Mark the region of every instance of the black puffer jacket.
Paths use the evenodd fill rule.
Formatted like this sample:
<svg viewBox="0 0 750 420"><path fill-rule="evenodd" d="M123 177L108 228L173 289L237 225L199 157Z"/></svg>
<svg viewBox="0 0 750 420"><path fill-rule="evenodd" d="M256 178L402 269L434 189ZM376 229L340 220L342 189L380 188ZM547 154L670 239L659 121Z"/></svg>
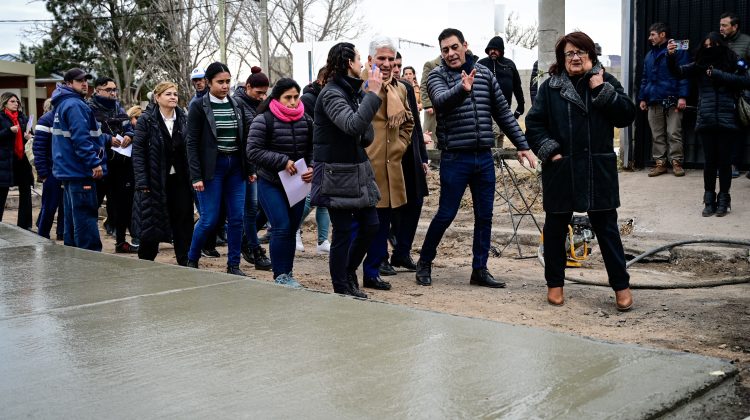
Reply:
<svg viewBox="0 0 750 420"><path fill-rule="evenodd" d="M14 165L18 159L14 155L14 150L16 138L16 134L11 131L13 124L10 118L6 115L4 111L0 111L0 187L5 188L20 184L18 179L14 179ZM28 119L23 113L19 112L18 117L21 130L25 130L25 128L28 123ZM29 164L28 177L28 183L33 183L33 175ZM23 139L24 147L27 141ZM23 159L27 159L24 155Z"/></svg>
<svg viewBox="0 0 750 420"><path fill-rule="evenodd" d="M306 164L311 167L313 146L312 141L312 121L305 115L300 120L289 122L281 121L269 111L265 111L272 117L273 125L272 139L267 134L266 117L265 113L257 115L251 124L247 147L247 159L257 165L257 175L267 181L280 185L281 183L278 172L284 170L289 160L296 161L304 157Z"/></svg>
<svg viewBox="0 0 750 420"><path fill-rule="evenodd" d="M136 190L133 207L133 234L146 241L165 242L171 240L171 226L167 204L167 178L172 167L176 173L172 176L178 177L181 193L190 196L192 192L186 154L187 118L184 112L179 108L175 109L176 117L171 138L157 106L151 103L138 120L135 131L132 154Z"/></svg>
<svg viewBox="0 0 750 420"><path fill-rule="evenodd" d="M315 81L306 86L303 90L303 94L301 100L304 105L305 109L305 113L309 116L314 118L314 111L316 102L319 95L322 90L322 86Z"/></svg>
<svg viewBox="0 0 750 420"><path fill-rule="evenodd" d="M707 130L715 130L719 129L735 131L744 129L739 122L736 107L736 97L744 89L750 88L750 79L745 68L737 66L734 72L730 72L713 69L711 78L706 73L706 68L698 65L694 62L683 66L678 66L676 60L676 54L668 55L667 61L671 73L678 78L692 78L697 81L698 93L697 116L695 130L699 132Z"/></svg>
<svg viewBox="0 0 750 420"><path fill-rule="evenodd" d="M234 98L242 114L243 121L246 132L243 134L243 138L248 139L250 126L257 113L257 109L261 102L260 100L254 99L247 95L245 88L242 86L238 86L235 91ZM257 170L255 163L247 161L247 169L249 174L255 174Z"/></svg>
<svg viewBox="0 0 750 420"><path fill-rule="evenodd" d="M492 127L493 117L502 130L519 150L528 150L529 146L502 93L499 84L488 68L480 64L474 64L474 58L468 53L466 64L459 69L454 70L448 67L444 60L441 65L433 70L428 77L428 93L437 117L437 145L439 149L449 151L476 151L489 150L495 143ZM470 72L472 68L477 69L472 89L469 93L462 88L461 70Z"/></svg>
<svg viewBox="0 0 750 420"><path fill-rule="evenodd" d="M613 148L614 127L623 127L631 124L635 117L635 106L615 77L604 72L604 83L592 91L589 87L589 77L602 69L598 63L588 74L572 81L565 72L553 76L541 84L533 106L526 117L527 138L534 152L542 162L543 202L545 211L553 213L578 212L615 209L620 206L617 164L617 157ZM563 158L551 163L550 158L559 153Z"/></svg>
<svg viewBox="0 0 750 420"><path fill-rule="evenodd" d="M363 82L361 79L336 77L326 84L318 98L315 108L314 127L314 161L330 163L359 163L369 160L368 156L364 149L374 140L374 132L372 121L381 104L381 99L374 93L365 93L359 90Z"/></svg>

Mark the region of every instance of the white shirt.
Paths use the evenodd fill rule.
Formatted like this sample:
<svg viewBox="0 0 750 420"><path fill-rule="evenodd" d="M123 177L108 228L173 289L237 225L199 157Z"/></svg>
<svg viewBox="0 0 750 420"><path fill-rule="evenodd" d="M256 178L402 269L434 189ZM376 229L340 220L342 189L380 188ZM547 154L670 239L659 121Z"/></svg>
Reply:
<svg viewBox="0 0 750 420"><path fill-rule="evenodd" d="M166 116L160 111L162 117L167 129L168 129L170 136L174 135L173 134L173 130L174 124L176 120L176 114L175 110L170 118Z"/></svg>
<svg viewBox="0 0 750 420"><path fill-rule="evenodd" d="M220 99L214 96L209 92L208 94L209 96L210 102L219 103L228 103L229 101L228 96L222 99Z"/></svg>

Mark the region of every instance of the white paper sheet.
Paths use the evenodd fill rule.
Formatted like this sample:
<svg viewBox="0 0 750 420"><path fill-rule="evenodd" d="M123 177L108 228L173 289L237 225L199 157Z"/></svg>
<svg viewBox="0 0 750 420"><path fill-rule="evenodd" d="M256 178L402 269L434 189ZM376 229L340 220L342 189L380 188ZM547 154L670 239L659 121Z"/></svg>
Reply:
<svg viewBox="0 0 750 420"><path fill-rule="evenodd" d="M121 147L117 147L113 146L112 150L117 153L128 157L131 157L132 153L132 143L125 147L126 148ZM125 139L124 138L117 134L116 138L121 142Z"/></svg>
<svg viewBox="0 0 750 420"><path fill-rule="evenodd" d="M303 200L304 200L311 190L311 184L303 181L301 175L307 171L307 167L303 158L294 163L297 170L297 175L290 175L285 169L278 173L287 196L290 206L291 207Z"/></svg>
<svg viewBox="0 0 750 420"><path fill-rule="evenodd" d="M34 114L31 114L29 117L25 132L29 134L34 126L35 116Z"/></svg>

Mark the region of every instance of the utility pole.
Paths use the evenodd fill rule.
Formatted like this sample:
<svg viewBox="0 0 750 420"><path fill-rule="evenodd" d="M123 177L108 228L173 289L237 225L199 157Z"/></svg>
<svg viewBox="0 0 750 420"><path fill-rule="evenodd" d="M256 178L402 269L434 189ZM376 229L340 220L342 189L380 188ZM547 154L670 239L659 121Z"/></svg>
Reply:
<svg viewBox="0 0 750 420"><path fill-rule="evenodd" d="M538 63L539 70L545 72L545 76L539 80L539 84L548 76L546 74L548 67L556 61L555 50L555 45L559 37L565 35L565 0L539 0L538 5L539 28Z"/></svg>
<svg viewBox="0 0 750 420"><path fill-rule="evenodd" d="M267 0L260 0L261 16L261 66L263 70L266 74L270 75L269 62L269 28L268 23Z"/></svg>
<svg viewBox="0 0 750 420"><path fill-rule="evenodd" d="M219 32L220 57L220 61L226 65L227 60L226 51L226 35L225 0L219 0L218 3Z"/></svg>

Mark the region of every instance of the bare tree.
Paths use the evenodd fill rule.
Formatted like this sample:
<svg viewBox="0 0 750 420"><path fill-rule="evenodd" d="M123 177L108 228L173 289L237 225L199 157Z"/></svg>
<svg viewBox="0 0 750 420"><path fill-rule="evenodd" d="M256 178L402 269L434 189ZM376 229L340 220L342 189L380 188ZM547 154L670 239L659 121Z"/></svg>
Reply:
<svg viewBox="0 0 750 420"><path fill-rule="evenodd" d="M524 47L524 48L531 49L538 45L538 24L536 21L533 25L523 26L518 23L518 14L515 12L511 12L507 18L505 32L507 42Z"/></svg>

